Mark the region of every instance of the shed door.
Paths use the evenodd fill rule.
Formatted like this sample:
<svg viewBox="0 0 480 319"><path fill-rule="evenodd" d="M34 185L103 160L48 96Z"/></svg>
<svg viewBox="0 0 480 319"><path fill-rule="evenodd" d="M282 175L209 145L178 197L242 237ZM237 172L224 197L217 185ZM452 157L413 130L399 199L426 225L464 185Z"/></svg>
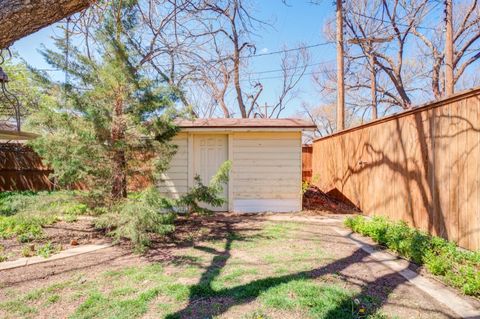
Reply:
<svg viewBox="0 0 480 319"><path fill-rule="evenodd" d="M199 134L194 136L194 176L199 176L204 184L208 184L223 163L228 160L228 136L224 134L205 135ZM222 207L213 207L206 205L205 207L215 211L228 211L228 204L226 201ZM228 200L228 185L224 185L224 198Z"/></svg>

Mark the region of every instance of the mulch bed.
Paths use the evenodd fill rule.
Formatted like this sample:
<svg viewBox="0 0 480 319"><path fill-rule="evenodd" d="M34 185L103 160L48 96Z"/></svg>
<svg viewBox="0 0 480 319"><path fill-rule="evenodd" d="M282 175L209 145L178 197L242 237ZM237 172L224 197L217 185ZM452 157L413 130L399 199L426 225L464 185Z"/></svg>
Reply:
<svg viewBox="0 0 480 319"><path fill-rule="evenodd" d="M306 190L303 195L303 209L313 211L317 210L320 211L329 211L335 213L346 213L348 214L361 212L354 204L350 202L338 192L329 195L318 188L318 187L311 185Z"/></svg>

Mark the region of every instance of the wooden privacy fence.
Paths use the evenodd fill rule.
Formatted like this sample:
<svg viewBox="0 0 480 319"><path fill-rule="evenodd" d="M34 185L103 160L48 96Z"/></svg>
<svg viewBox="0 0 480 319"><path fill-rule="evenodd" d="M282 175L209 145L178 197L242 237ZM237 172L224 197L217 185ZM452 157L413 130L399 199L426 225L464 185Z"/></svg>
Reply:
<svg viewBox="0 0 480 319"><path fill-rule="evenodd" d="M0 143L0 191L23 191L27 190L34 191L47 191L53 189L53 184L50 179L50 175L54 171L42 163L42 160L36 152L25 144L15 143ZM152 169L145 164L152 158L152 154L139 152L133 155L131 166L135 168L129 171L128 186L128 191L137 191L142 190L153 184ZM82 183L76 183L70 186L71 189L84 189L87 187Z"/></svg>
<svg viewBox="0 0 480 319"><path fill-rule="evenodd" d="M312 153L313 149L312 145L307 144L303 144L305 145L302 145L302 181L311 182L312 172Z"/></svg>
<svg viewBox="0 0 480 319"><path fill-rule="evenodd" d="M366 215L382 215L397 220L403 220L418 228L454 241L462 247L474 250L480 249L480 88L467 92L461 93L444 100L433 103L316 140L313 145L312 173L314 182L319 188L326 192L336 189L361 209Z"/></svg>
<svg viewBox="0 0 480 319"><path fill-rule="evenodd" d="M49 174L52 172L49 168L42 164L41 158L29 147L21 144L9 143L0 143L0 191L29 190L37 191L44 190L50 190L52 185L49 179Z"/></svg>

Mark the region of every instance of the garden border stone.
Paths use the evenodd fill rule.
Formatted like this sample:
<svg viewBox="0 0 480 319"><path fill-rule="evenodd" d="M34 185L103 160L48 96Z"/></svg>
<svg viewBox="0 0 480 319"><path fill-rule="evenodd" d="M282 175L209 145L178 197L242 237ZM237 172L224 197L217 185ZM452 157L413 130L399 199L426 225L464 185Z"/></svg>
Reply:
<svg viewBox="0 0 480 319"><path fill-rule="evenodd" d="M76 256L88 253L107 248L113 246L113 244L91 244L89 245L84 245L69 249L64 250L47 258L39 256L21 258L13 261L9 261L0 263L0 270L6 270L36 264L67 258Z"/></svg>
<svg viewBox="0 0 480 319"><path fill-rule="evenodd" d="M337 233L350 240L357 246L369 254L373 259L398 273L416 287L426 293L439 302L445 305L462 318L480 319L480 308L466 297L461 296L452 289L437 281L427 278L408 268L409 262L390 253L376 250L373 244L367 243L368 240L350 231L336 227L332 227Z"/></svg>

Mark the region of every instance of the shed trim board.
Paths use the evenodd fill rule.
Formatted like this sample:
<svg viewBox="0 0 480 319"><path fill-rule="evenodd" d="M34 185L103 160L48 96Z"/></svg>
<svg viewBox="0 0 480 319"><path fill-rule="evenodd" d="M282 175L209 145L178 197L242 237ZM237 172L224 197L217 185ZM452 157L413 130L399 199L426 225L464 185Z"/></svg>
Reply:
<svg viewBox="0 0 480 319"><path fill-rule="evenodd" d="M293 127L282 128L272 127L261 127L257 128L253 127L223 127L225 128L220 127L208 128L209 129L198 127L188 128L182 129L182 131L209 134L213 132L225 133L240 132L286 132L284 131L291 132L298 132L300 129Z"/></svg>
<svg viewBox="0 0 480 319"><path fill-rule="evenodd" d="M228 183L225 187L225 195L227 202L224 207L212 209L217 211L246 212L293 212L302 210L302 196L301 192L302 174L302 135L303 127L278 129L274 128L251 129L241 128L234 128L222 129L204 127L200 128L182 128L179 134L174 138L173 143L178 145L177 153L172 160L170 169L165 174L164 185L188 185L177 189L170 187L171 194L178 196L194 186L194 176L198 173L200 161L198 141L219 138L223 136L226 158L232 163ZM209 183L203 179L214 175L211 165L203 174L202 183ZM214 160L216 155L204 155L212 162L219 166L218 160ZM181 167L187 168L188 172L180 173L177 169ZM182 178L188 179L183 182Z"/></svg>

